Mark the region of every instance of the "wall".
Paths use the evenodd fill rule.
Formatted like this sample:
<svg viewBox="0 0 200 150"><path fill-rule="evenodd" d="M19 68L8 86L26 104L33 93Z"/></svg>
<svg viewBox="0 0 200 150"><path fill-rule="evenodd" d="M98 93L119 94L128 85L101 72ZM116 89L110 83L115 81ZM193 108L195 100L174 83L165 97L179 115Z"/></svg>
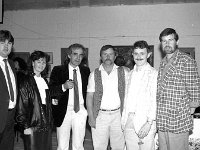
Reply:
<svg viewBox="0 0 200 150"><path fill-rule="evenodd" d="M179 34L180 38L179 45L181 47L195 47L196 54L196 58L199 58L200 54L199 50L200 48L200 3L188 3L186 4L170 4L148 5L117 6L93 7L84 6L79 8L61 9L33 10L5 11L4 16L4 24L0 25L0 29L7 29L11 31L15 38L15 43L14 47L17 52L22 52L27 51L31 52L35 49L39 49L48 52L53 52L53 65L60 65L60 49L68 46L73 43L78 42L89 48L89 65L92 71L99 65L99 50L104 44L121 45L132 45L137 40L146 40L150 45L154 45L154 54L155 52L154 60L155 68L158 68L161 60L160 51L158 50L159 44L158 38L160 33L164 28L169 27L175 28ZM200 67L200 60L196 59L199 67Z"/></svg>

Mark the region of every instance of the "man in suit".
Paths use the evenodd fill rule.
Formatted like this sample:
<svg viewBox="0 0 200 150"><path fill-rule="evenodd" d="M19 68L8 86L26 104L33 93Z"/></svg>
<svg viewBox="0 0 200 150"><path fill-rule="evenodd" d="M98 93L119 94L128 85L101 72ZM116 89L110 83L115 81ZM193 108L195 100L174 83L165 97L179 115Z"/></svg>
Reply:
<svg viewBox="0 0 200 150"><path fill-rule="evenodd" d="M14 39L10 31L4 30L0 30L0 84L0 134L0 150L13 150L14 146L14 122L15 108L17 95L16 76L14 65L14 64L8 57L12 49L14 43Z"/></svg>
<svg viewBox="0 0 200 150"><path fill-rule="evenodd" d="M197 65L196 61L190 56L182 52L178 48L178 43L179 37L175 30L171 28L165 28L161 33L159 39L161 43L161 47L163 51L166 55L163 59L160 65L158 76L157 97L157 117L156 117L158 133L159 146L159 150L189 150L189 145L188 141L189 139L189 133L193 128L193 115L195 108L199 106L200 102L200 79L198 74Z"/></svg>
<svg viewBox="0 0 200 150"><path fill-rule="evenodd" d="M88 79L90 72L89 68L84 66L79 66L84 56L85 52L85 48L80 44L73 44L69 46L69 52L68 56L70 60L68 64L63 65L59 66L55 66L52 71L50 78L50 87L57 87L61 94L59 96L55 97L56 101L52 102L56 105L53 105L53 115L55 124L57 128L57 132L58 146L57 150L68 150L69 148L70 132L72 128L72 144L73 150L84 150L83 144L85 133L87 114L85 107L86 91L87 89ZM76 78L77 75L77 80Z"/></svg>

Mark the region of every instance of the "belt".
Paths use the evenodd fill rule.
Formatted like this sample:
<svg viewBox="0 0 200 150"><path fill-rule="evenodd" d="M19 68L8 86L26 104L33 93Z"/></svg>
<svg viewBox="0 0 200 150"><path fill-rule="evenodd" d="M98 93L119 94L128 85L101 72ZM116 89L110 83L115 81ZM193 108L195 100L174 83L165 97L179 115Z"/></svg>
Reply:
<svg viewBox="0 0 200 150"><path fill-rule="evenodd" d="M99 109L102 111L115 111L120 109L120 107L115 109L110 110L104 109Z"/></svg>
<svg viewBox="0 0 200 150"><path fill-rule="evenodd" d="M8 111L11 111L15 109L13 107L12 109L8 109Z"/></svg>

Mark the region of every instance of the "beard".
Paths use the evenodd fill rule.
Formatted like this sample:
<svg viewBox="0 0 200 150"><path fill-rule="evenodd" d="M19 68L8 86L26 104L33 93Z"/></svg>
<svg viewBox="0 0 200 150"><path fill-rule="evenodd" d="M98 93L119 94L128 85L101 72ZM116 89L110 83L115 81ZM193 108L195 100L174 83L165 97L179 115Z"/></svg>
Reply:
<svg viewBox="0 0 200 150"><path fill-rule="evenodd" d="M175 52L176 48L174 47L169 46L165 46L163 49L163 50L165 54L171 54Z"/></svg>

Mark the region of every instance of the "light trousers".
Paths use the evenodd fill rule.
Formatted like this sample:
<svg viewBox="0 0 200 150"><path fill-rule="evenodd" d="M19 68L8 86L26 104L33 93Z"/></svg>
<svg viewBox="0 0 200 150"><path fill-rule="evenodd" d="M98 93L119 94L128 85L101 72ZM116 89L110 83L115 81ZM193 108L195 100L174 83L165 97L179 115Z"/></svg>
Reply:
<svg viewBox="0 0 200 150"><path fill-rule="evenodd" d="M124 133L125 137L126 145L126 150L155 150L155 140L154 142L155 135L155 131L152 132L151 129L148 135L142 139L140 140L135 132L135 130L133 129L125 129ZM144 143L140 145L137 143L139 142L141 141Z"/></svg>
<svg viewBox="0 0 200 150"><path fill-rule="evenodd" d="M80 110L76 113L74 112L73 107L74 106L68 106L66 114L62 124L60 127L57 127L57 134L58 146L57 150L69 150L70 132L72 129L72 150L84 150L83 144L85 135L86 122L87 116L87 112L83 105L80 105Z"/></svg>
<svg viewBox="0 0 200 150"><path fill-rule="evenodd" d="M176 134L169 132L164 132L158 131L158 136L159 146L159 150L189 150L189 132L184 133Z"/></svg>
<svg viewBox="0 0 200 150"><path fill-rule="evenodd" d="M109 138L111 147L112 150L124 150L125 144L124 136L122 131L121 124L121 117L120 108L119 110L113 111L102 111L100 110L97 118L96 119L96 128L92 128L92 135L94 150L105 150L107 149Z"/></svg>

